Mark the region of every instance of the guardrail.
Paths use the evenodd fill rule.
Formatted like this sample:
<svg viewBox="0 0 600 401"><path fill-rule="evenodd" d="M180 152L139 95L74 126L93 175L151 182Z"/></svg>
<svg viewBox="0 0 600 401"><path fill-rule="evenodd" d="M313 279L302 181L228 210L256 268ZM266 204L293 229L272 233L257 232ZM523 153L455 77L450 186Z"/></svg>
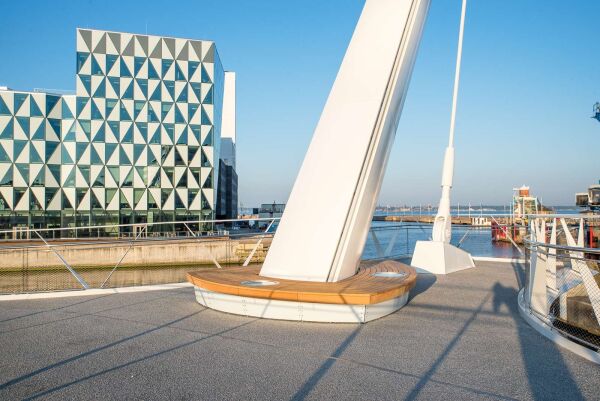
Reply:
<svg viewBox="0 0 600 401"><path fill-rule="evenodd" d="M260 219L193 221L71 227L55 229L22 229L22 239L0 241L0 293L16 293L40 291L115 287L178 282L183 282L188 271L200 268L218 268L229 265L246 265L263 262L280 218L264 218ZM368 236L362 259L367 260L410 257L418 240L431 239L431 225L414 223L374 222ZM477 244L491 244L490 226L454 226L454 244L478 256ZM302 257L302 252L309 252L298 243L298 254L290 257ZM3 230L0 235L12 238L13 230ZM507 244L509 256L513 254Z"/></svg>
<svg viewBox="0 0 600 401"><path fill-rule="evenodd" d="M598 236L600 229L600 216L589 216L552 215L534 217L530 222L530 233L525 241L528 257L524 286L521 293L522 304L529 313L543 324L547 329L575 342L596 350L600 349L600 255Z"/></svg>

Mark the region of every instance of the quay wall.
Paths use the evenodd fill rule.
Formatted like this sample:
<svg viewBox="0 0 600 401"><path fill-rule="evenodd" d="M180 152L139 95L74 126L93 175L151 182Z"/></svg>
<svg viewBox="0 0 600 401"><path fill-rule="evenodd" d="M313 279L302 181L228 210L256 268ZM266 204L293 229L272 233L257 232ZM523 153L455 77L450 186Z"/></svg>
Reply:
<svg viewBox="0 0 600 401"><path fill-rule="evenodd" d="M98 243L64 244L52 245L53 250L44 246L4 248L0 248L0 272L26 268L30 271L43 270L65 266L56 253L58 253L71 267L86 268L96 268L113 267L120 261L120 267L149 267L195 265L214 265L215 260L220 264L240 264L244 262L261 237L240 240L224 239L199 240L193 239L138 241L133 242L125 241L118 241ZM258 247L252 259L253 264L263 261L271 239L266 237Z"/></svg>

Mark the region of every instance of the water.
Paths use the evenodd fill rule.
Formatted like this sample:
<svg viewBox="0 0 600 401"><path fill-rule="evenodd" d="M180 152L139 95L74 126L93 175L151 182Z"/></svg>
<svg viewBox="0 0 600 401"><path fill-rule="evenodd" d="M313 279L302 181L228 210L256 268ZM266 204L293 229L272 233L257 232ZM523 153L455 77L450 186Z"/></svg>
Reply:
<svg viewBox="0 0 600 401"><path fill-rule="evenodd" d="M477 227L453 225L451 243L472 254L472 256L507 258L516 258L520 256L519 252L511 243L497 242L492 242L491 227ZM372 225L383 250L386 251L396 231L396 239L390 253L391 256L412 255L417 240L431 240L432 224L426 224L387 222L374 221ZM369 235L363 254L363 259L377 258L377 252L373 237ZM386 227L395 227L391 230L378 230Z"/></svg>

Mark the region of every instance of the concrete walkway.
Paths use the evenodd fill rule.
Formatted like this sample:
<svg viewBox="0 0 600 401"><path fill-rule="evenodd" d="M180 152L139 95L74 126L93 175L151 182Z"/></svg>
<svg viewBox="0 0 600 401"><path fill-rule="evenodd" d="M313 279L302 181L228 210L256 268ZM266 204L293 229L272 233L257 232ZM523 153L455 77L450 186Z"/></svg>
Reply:
<svg viewBox="0 0 600 401"><path fill-rule="evenodd" d="M283 322L233 316L204 309L195 302L191 288L161 291L72 298L0 302L0 399L135 399L254 400L443 400L468 399L571 400L600 398L600 367L557 347L538 334L521 319L517 311L518 265L479 262L477 268L443 277L420 275L413 298L405 308L390 316L364 325L337 325Z"/></svg>

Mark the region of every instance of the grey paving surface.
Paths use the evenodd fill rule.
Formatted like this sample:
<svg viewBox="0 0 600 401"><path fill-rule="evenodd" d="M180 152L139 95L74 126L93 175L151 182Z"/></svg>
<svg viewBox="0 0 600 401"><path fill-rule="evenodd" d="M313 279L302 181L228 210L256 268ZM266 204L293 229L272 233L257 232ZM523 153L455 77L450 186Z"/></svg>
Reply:
<svg viewBox="0 0 600 401"><path fill-rule="evenodd" d="M207 310L195 302L192 289L60 299L0 302L0 399L108 399L285 400L428 400L511 399L557 400L600 399L600 368L554 345L540 336L519 317L516 303L517 279L512 265L481 263L475 269L437 278L421 274L409 305L393 315L364 325L336 325L282 322L240 317Z"/></svg>

